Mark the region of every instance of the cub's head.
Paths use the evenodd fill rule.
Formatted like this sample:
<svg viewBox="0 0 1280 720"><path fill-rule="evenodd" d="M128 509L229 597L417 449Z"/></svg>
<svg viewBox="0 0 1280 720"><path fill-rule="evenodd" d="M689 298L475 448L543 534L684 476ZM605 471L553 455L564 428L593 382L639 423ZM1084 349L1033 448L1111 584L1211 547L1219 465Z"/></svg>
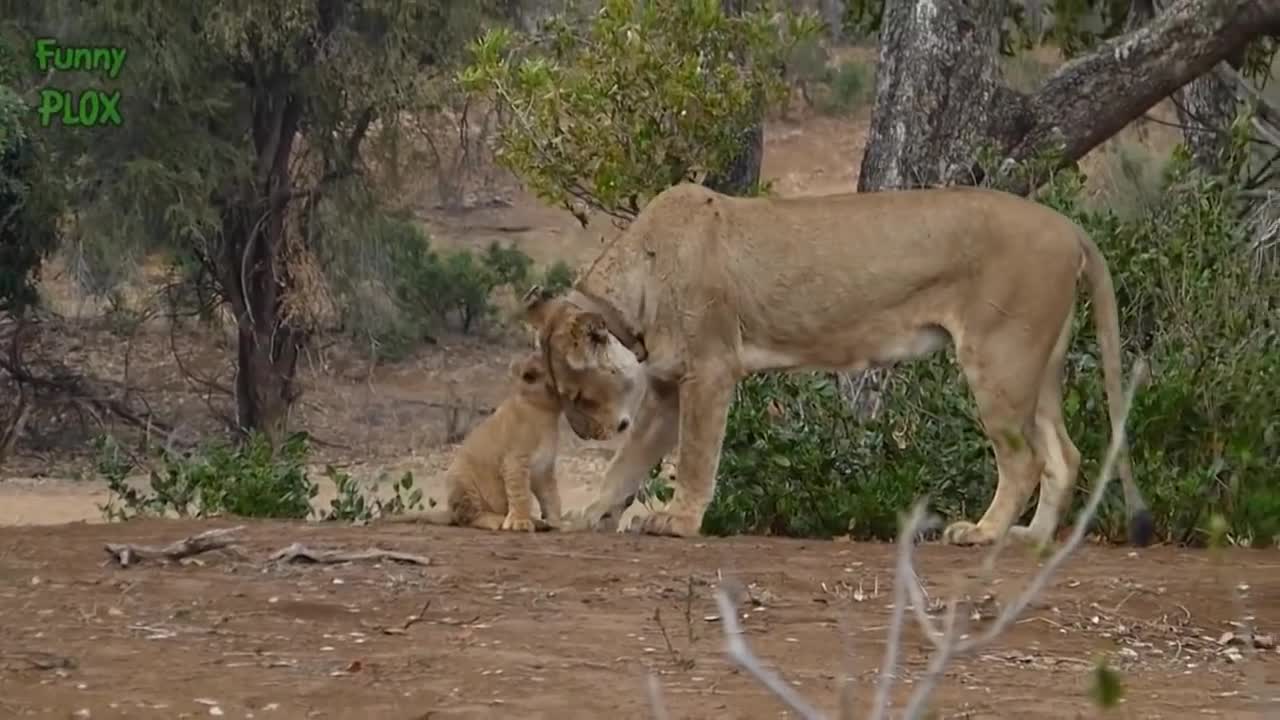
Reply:
<svg viewBox="0 0 1280 720"><path fill-rule="evenodd" d="M549 297L536 287L524 297L525 319L536 331L545 362L542 367L550 373L550 383L558 394L567 420L576 435L585 440L606 440L628 429L644 392L643 368L632 352L610 333L603 318L599 314L587 311L561 298Z"/></svg>
<svg viewBox="0 0 1280 720"><path fill-rule="evenodd" d="M515 392L525 399L541 406L551 407L559 410L560 400L550 384L543 357L539 351L514 359L509 366L509 372L515 382Z"/></svg>

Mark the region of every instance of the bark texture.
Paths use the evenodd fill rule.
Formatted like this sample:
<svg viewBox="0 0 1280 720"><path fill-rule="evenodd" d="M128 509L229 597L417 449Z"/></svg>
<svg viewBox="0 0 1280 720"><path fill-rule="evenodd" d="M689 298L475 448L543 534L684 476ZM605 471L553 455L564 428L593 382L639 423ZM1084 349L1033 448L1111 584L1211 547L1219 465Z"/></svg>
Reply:
<svg viewBox="0 0 1280 720"><path fill-rule="evenodd" d="M1074 162L1160 101L1225 60L1237 58L1251 38L1280 31L1280 0L1173 0L1150 20L1065 64L1036 92L1026 96L995 81L995 40L972 27L978 21L996 27L998 9L980 0L886 0L877 86L877 101L859 183L861 191L956 182L969 184L983 179L973 166L978 148L988 139L1003 158L1023 162L1050 148L1059 147L1063 164ZM1004 186L1024 193L1039 179L1030 177Z"/></svg>
<svg viewBox="0 0 1280 720"><path fill-rule="evenodd" d="M972 181L972 167L997 90L996 50L1004 0L885 0L876 77L876 99L859 177L858 191L875 191Z"/></svg>
<svg viewBox="0 0 1280 720"><path fill-rule="evenodd" d="M1211 171L1220 169L1222 160L1229 144L1229 129L1236 116L1238 105L1235 88L1216 72L1209 72L1194 80L1178 90L1172 97L1179 122L1183 127L1183 137L1195 161L1201 168Z"/></svg>
<svg viewBox="0 0 1280 720"><path fill-rule="evenodd" d="M1009 119L1002 119L991 128L992 135L1015 161L1028 159L1047 146L1061 142L1064 162L1074 162L1160 101L1222 61L1238 55L1251 38L1280 30L1280 0L1179 0L1170 4L1147 24L1102 44L1094 51L1066 64Z"/></svg>

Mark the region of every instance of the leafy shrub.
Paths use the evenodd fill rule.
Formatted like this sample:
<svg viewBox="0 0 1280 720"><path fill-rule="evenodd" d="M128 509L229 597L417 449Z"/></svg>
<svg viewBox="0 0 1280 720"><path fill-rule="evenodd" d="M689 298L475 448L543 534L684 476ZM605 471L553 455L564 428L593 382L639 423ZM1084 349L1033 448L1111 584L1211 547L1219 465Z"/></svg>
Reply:
<svg viewBox="0 0 1280 720"><path fill-rule="evenodd" d="M9 70L4 64L8 58L0 56L0 312L19 313L37 300L35 284L42 263L55 246L57 239L56 221L60 205L48 169L42 169L43 149L37 139L28 133L25 119L30 116L30 110L17 93L4 83Z"/></svg>
<svg viewBox="0 0 1280 720"><path fill-rule="evenodd" d="M1129 221L1108 213L1073 210L1107 254L1116 283L1123 335L1128 345L1127 368L1140 353L1152 364L1153 380L1136 398L1131 425L1134 473L1146 492L1159 526L1170 540L1203 543L1211 515L1221 513L1230 534L1242 542L1273 543L1280 537L1280 350L1280 275L1252 272L1241 218L1242 200L1231 182L1239 166L1230 167L1221 177L1199 173L1184 148L1177 149L1163 184L1165 200ZM1079 410L1101 411L1100 379L1084 357L1072 356L1067 370L1076 391L1067 397L1069 428L1085 456L1083 472L1094 472L1106 442ZM1118 532L1123 519L1115 512L1102 515L1107 530ZM1068 175L1057 182L1078 189L1081 180Z"/></svg>
<svg viewBox="0 0 1280 720"><path fill-rule="evenodd" d="M560 260L547 267L541 284L543 288L554 294L559 294L572 286L574 278L573 270L564 261Z"/></svg>
<svg viewBox="0 0 1280 720"><path fill-rule="evenodd" d="M622 217L633 217L648 198L672 185L722 170L739 151L742 137L759 119L762 102L772 103L784 96L786 87L778 71L794 43L815 36L820 26L816 16L762 8L735 17L724 14L719 0L604 0L585 28L562 16L552 18L539 38L524 37L505 28L491 30L471 45L474 61L460 76L468 91L489 96L520 120L501 129L497 158L542 198L582 214L577 202Z"/></svg>
<svg viewBox="0 0 1280 720"><path fill-rule="evenodd" d="M162 448L156 452L157 467L150 468L147 488L139 489L129 485L125 478L136 468L133 461L125 457L112 438L102 436L94 441L98 453L97 472L107 482L109 494L107 502L99 508L108 520L123 520L137 516L153 516L204 517L222 514L268 518L307 518L311 512L311 502L319 488L309 477L304 466L308 449L308 435L297 432L289 437L274 451L264 435L254 434L239 446L210 445L198 452L175 454Z"/></svg>
<svg viewBox="0 0 1280 720"><path fill-rule="evenodd" d="M829 90L819 105L823 111L831 113L850 113L864 107L872 100L874 91L874 81L872 69L859 60L846 60L841 63L831 75L828 82Z"/></svg>
<svg viewBox="0 0 1280 720"><path fill-rule="evenodd" d="M409 511L422 509L422 490L414 487L414 478L412 472L407 472L393 484L393 496L385 500L372 493L366 493L359 482L346 473L326 465L325 476L335 484L336 496L330 501L330 509L324 516L325 520L363 523L377 518L400 514ZM379 478L379 483L386 478Z"/></svg>
<svg viewBox="0 0 1280 720"><path fill-rule="evenodd" d="M329 260L333 268L331 279L343 301L339 304L344 326L368 335L379 347L383 357L400 357L442 329L457 329L467 334L475 331L495 316L494 293L504 288L520 293L529 285L533 259L513 244L504 246L494 241L482 254L463 249L441 253L432 248L430 240L418 225L408 219L382 213L364 224L363 239L333 244L348 255Z"/></svg>
<svg viewBox="0 0 1280 720"><path fill-rule="evenodd" d="M348 474L326 465L325 476L334 483L336 492L326 513L313 509L312 503L320 488L305 470L310 438L302 432L290 436L275 452L263 435L255 434L239 445L211 445L189 453L175 454L160 448L156 453L156 464L148 470L148 484L140 490L126 480L137 467L109 435L95 438L97 474L108 483L108 501L99 507L107 520L124 520L141 516L206 517L225 514L247 517L300 519L317 516L325 520L360 522L422 508L422 494L408 471L393 485L393 495L386 500L366 491Z"/></svg>

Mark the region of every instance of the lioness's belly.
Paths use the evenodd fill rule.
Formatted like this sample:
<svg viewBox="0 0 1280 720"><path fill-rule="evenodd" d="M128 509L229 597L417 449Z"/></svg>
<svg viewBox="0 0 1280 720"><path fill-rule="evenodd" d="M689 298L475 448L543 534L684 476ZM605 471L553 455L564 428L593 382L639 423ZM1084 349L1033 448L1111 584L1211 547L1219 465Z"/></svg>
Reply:
<svg viewBox="0 0 1280 720"><path fill-rule="evenodd" d="M855 331L843 336L839 333L815 337L811 343L788 342L784 344L744 339L740 359L745 370L752 373L775 370L804 370L857 371L873 366L886 365L927 355L942 349L950 342L950 334L938 324L927 324L897 332L861 333Z"/></svg>

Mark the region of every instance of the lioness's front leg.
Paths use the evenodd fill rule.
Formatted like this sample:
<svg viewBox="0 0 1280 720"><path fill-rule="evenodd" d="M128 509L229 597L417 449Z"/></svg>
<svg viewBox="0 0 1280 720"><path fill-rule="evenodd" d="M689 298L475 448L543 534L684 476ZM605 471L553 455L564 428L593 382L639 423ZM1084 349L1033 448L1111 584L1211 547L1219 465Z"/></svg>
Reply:
<svg viewBox="0 0 1280 720"><path fill-rule="evenodd" d="M659 387L651 387L646 393L633 427L614 456L606 472L597 497L582 513L578 524L593 529L600 527L603 517L610 516L616 521L625 509L626 498L634 495L651 470L675 445L678 435L678 419L679 397L674 391L661 392Z"/></svg>
<svg viewBox="0 0 1280 720"><path fill-rule="evenodd" d="M554 529L559 527L561 523L561 503L554 463L551 467L534 473L532 480L532 490L539 503L544 521L548 528Z"/></svg>
<svg viewBox="0 0 1280 720"><path fill-rule="evenodd" d="M679 394L679 452L673 497L664 510L647 516L633 518L630 529L652 534L687 537L699 534L703 515L712 498L725 433L728 414L736 381L733 375L727 372L703 371L681 382Z"/></svg>

